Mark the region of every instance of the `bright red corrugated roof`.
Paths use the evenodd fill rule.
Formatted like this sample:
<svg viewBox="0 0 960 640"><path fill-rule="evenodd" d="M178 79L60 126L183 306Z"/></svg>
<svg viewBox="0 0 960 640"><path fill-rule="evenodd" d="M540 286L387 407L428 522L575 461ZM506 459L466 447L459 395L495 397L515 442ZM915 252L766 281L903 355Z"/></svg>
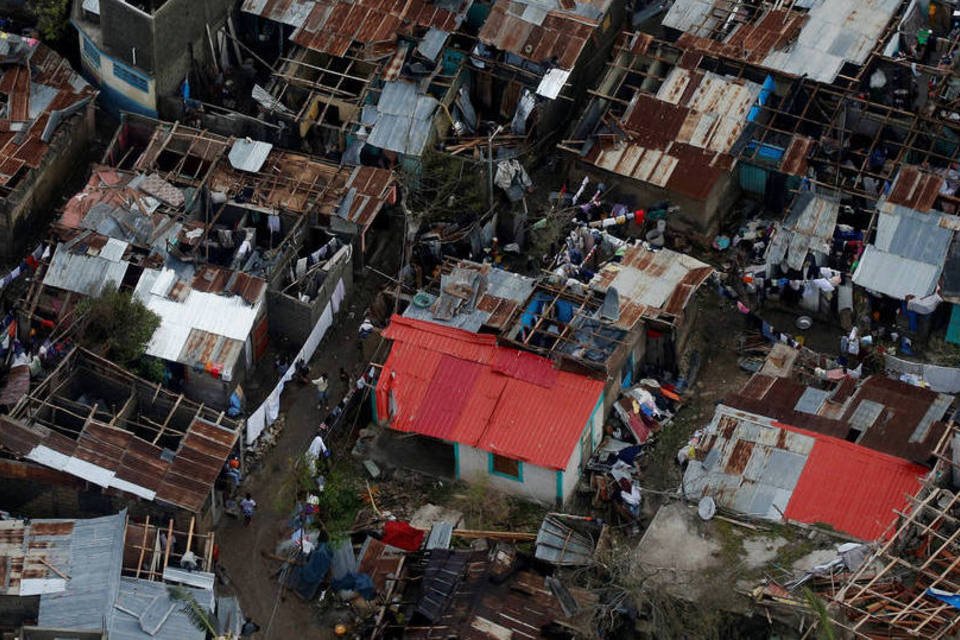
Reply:
<svg viewBox="0 0 960 640"><path fill-rule="evenodd" d="M921 485L922 477L930 470L905 460L839 439L777 423L776 426L814 437L815 442L785 511L786 518L806 523L824 523L863 540L871 541L879 538L896 518L895 510L902 510L908 503L907 495L915 495Z"/></svg>
<svg viewBox="0 0 960 640"><path fill-rule="evenodd" d="M377 387L378 414L392 417L391 426L395 429L458 442L551 469L564 469L602 393L603 383L588 377L553 369L549 360L529 353L498 346L493 336L477 334L424 321L394 316L383 335L394 341Z"/></svg>

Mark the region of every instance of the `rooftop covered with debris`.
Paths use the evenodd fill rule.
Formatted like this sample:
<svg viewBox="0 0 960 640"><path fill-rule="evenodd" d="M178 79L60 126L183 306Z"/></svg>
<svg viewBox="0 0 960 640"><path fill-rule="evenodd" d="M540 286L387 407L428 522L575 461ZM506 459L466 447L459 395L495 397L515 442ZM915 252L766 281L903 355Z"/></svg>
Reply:
<svg viewBox="0 0 960 640"><path fill-rule="evenodd" d="M592 289L605 294L612 289L616 292L619 303L619 318L613 323L622 329L631 330L642 320L652 320L671 325L682 324L685 309L696 291L713 273L712 267L690 256L668 249L650 250L638 244L628 248L619 261L610 261L600 269L590 283Z"/></svg>
<svg viewBox="0 0 960 640"><path fill-rule="evenodd" d="M494 268L489 264L481 264L466 260L449 260L444 263L440 279L438 296L424 291L419 302L416 297L404 312L403 317L429 321L474 332L485 330L496 332L503 329L518 307L528 299L535 286L535 279L500 269Z"/></svg>
<svg viewBox="0 0 960 640"><path fill-rule="evenodd" d="M946 429L946 423L956 398L879 375L872 375L861 381L844 376L833 384L808 385L790 377L778 377L757 373L738 391L725 397L723 401L728 406L768 417L776 421L849 441L874 450L926 465L930 464L934 450Z"/></svg>
<svg viewBox="0 0 960 640"><path fill-rule="evenodd" d="M92 519L60 520L6 521L0 524L8 559L15 562L19 557L31 563L27 571L33 577L18 579L19 592L5 595L39 595L37 622L31 629L32 637L41 637L40 631L56 631L58 638L78 632L103 629L109 637L133 640L201 640L206 634L195 626L180 604L171 596L168 584L122 576L125 531L127 523L126 511L117 514ZM206 610L212 610L213 591L185 586L180 588ZM31 593L23 592L25 585Z"/></svg>
<svg viewBox="0 0 960 640"><path fill-rule="evenodd" d="M204 509L214 483L237 440L242 424L215 410L205 407L144 380L89 352L77 348L64 358L54 371L0 420L0 447L9 455L77 477L98 486L198 513Z"/></svg>
<svg viewBox="0 0 960 640"><path fill-rule="evenodd" d="M713 56L738 60L796 77L804 76L819 82L832 83L847 64L863 65L877 46L883 34L903 3L899 0L867 0L851 3L844 0L813 0L789 3L767 1L745 4L728 0L676 0L662 20L663 26L682 32L676 44L682 48Z"/></svg>
<svg viewBox="0 0 960 640"><path fill-rule="evenodd" d="M0 32L0 132L0 197L4 197L14 189L28 172L39 169L45 163L45 157L59 127L93 100L98 92L73 70L68 62L46 45L34 39Z"/></svg>

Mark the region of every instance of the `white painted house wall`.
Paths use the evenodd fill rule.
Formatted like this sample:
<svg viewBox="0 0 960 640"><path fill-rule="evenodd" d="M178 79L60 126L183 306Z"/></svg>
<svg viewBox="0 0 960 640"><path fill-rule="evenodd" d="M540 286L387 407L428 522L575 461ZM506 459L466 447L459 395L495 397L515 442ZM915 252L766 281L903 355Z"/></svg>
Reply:
<svg viewBox="0 0 960 640"><path fill-rule="evenodd" d="M468 482L485 481L491 488L507 493L524 497L542 503L552 505L557 501L559 487L564 504L573 494L580 476L584 453L590 454L599 444L602 438L603 410L603 397L601 396L578 442L570 451L566 468L560 471L521 462L522 480L516 480L491 472L491 453L461 444L456 445L457 467L458 478ZM589 439L591 444L584 448L585 439Z"/></svg>

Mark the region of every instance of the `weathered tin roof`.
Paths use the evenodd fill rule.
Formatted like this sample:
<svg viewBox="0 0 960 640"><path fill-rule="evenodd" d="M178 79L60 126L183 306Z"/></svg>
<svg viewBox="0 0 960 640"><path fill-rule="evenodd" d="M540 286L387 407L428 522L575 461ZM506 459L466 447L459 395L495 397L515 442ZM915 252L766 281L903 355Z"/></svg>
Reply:
<svg viewBox="0 0 960 640"><path fill-rule="evenodd" d="M628 249L620 262L610 262L597 272L590 284L591 288L604 293L611 287L616 289L619 298L620 316L614 325L630 331L641 318L656 319L673 325L682 314L693 294L713 272L712 267L690 256L667 249L651 251L638 244Z"/></svg>
<svg viewBox="0 0 960 640"><path fill-rule="evenodd" d="M71 114L88 103L96 96L96 92L80 75L73 71L69 63L48 47L34 39L0 32L4 46L3 70L0 74L0 94L4 95L8 108L0 120L0 187L13 188L25 172L40 167L56 129Z"/></svg>
<svg viewBox="0 0 960 640"><path fill-rule="evenodd" d="M118 289L129 265L121 259L129 243L107 237L102 243L92 241L102 238L94 234L71 246L61 244L57 246L44 276L44 285L90 296L98 296L107 288Z"/></svg>
<svg viewBox="0 0 960 640"><path fill-rule="evenodd" d="M676 43L683 48L690 48L744 61L795 76L805 76L824 83L832 83L845 63L862 65L902 3L898 0L864 0L857 2L842 0L811 0L806 11L796 8L766 8L759 10L748 23L732 22L732 29L727 17L737 10L736 5L725 0L677 0L663 18L662 25L685 32Z"/></svg>
<svg viewBox="0 0 960 640"><path fill-rule="evenodd" d="M656 95L636 92L619 123L622 133L614 132L611 139L598 139L586 151L584 160L602 169L702 200L707 197L718 180L733 168L735 161L730 152L744 131L749 113L760 95L761 85L751 82L678 66L671 69Z"/></svg>
<svg viewBox="0 0 960 640"><path fill-rule="evenodd" d="M516 0L496 2L479 33L480 42L539 64L549 61L555 66L568 71L574 68L587 42L599 25L612 4L612 0L597 0L562 2L558 0Z"/></svg>
<svg viewBox="0 0 960 640"><path fill-rule="evenodd" d="M784 262L791 269L801 269L807 256L811 251L823 257L830 256L840 203L834 199L808 191L803 191L798 196L782 224L777 224L775 233L767 248L766 257L767 264L778 265Z"/></svg>

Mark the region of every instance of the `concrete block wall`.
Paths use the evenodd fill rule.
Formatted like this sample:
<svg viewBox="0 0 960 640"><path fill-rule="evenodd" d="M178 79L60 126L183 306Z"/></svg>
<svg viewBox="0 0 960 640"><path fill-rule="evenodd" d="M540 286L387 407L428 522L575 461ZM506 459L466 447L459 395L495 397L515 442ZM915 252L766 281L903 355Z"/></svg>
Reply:
<svg viewBox="0 0 960 640"><path fill-rule="evenodd" d="M32 232L46 226L52 216L54 206L63 186L77 170L78 159L86 167L85 158L94 133L94 105L92 100L83 111L70 117L59 126L52 138L47 152L38 168L29 172L4 200L0 206L0 260L7 263L19 261L27 248L26 243Z"/></svg>

